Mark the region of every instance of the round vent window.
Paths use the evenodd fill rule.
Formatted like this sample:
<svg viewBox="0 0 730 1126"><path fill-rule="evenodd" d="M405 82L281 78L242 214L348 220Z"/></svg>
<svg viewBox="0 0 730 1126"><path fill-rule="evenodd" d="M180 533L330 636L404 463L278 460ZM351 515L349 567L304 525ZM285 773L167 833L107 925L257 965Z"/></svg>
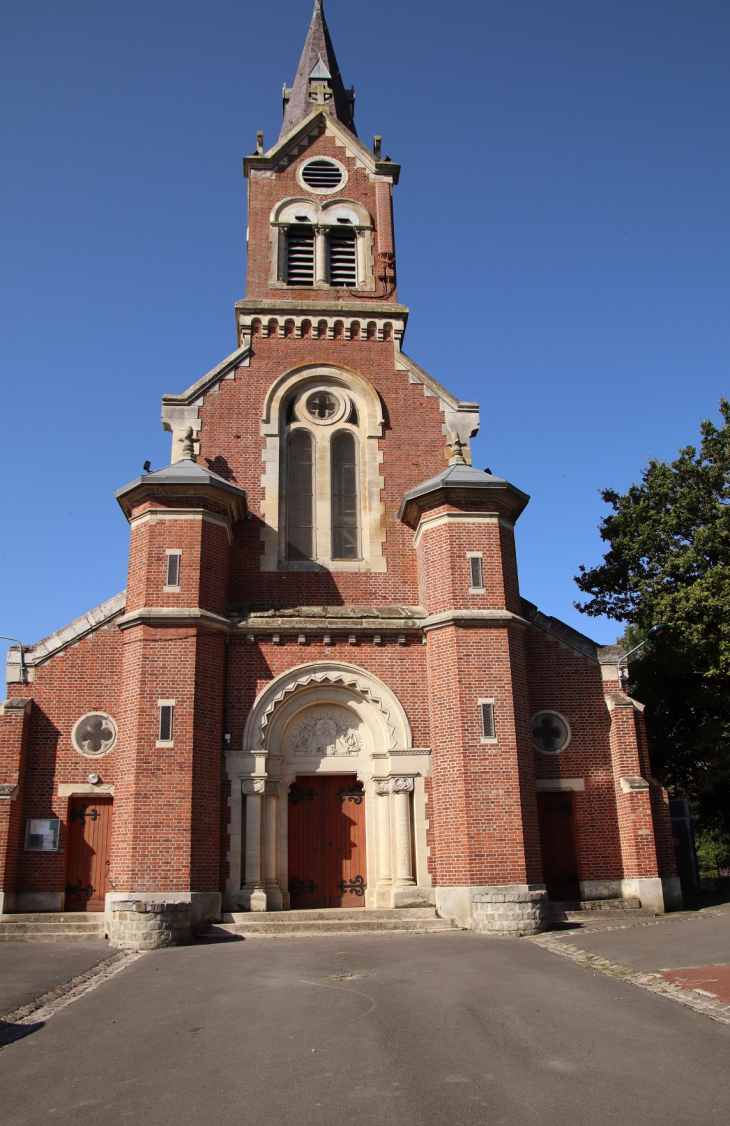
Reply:
<svg viewBox="0 0 730 1126"><path fill-rule="evenodd" d="M571 735L570 727L566 719L558 713L553 711L541 711L534 716L531 722L533 744L535 749L545 754L556 754L565 749L570 741Z"/></svg>
<svg viewBox="0 0 730 1126"><path fill-rule="evenodd" d="M333 160L322 158L316 158L305 163L299 170L299 176L302 183L311 191L322 194L331 193L345 185L347 174L344 168Z"/></svg>
<svg viewBox="0 0 730 1126"><path fill-rule="evenodd" d="M110 752L114 748L117 738L117 729L115 721L108 714L95 712L85 714L75 724L72 731L72 742L77 751L88 757L100 757Z"/></svg>

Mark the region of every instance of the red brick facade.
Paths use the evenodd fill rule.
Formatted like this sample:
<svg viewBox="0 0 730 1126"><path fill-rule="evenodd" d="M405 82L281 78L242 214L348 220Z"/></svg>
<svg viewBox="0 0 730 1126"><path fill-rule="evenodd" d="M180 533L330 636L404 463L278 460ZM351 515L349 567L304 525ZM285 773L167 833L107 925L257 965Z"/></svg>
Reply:
<svg viewBox="0 0 730 1126"><path fill-rule="evenodd" d="M120 489L119 501L131 524L128 586L123 595L25 653L29 683L21 683L17 652L11 653L9 699L0 721L0 869L6 909L68 909L65 857L69 800L74 795L113 794L113 824L106 893L194 897L204 917L228 907L292 907L286 864L287 791L292 779L320 767L301 753L301 715L316 707L336 709L328 731L351 722L350 743L329 743L319 766L359 776L367 797L368 905L450 903L446 891L550 886L537 794L570 795L575 832L571 898L637 895L660 910L661 888L677 899L666 795L651 782L641 708L621 693L615 674L616 655L543 614L520 598L513 527L528 498L506 482L470 467L469 438L476 428L476 405L460 403L400 350L407 317L395 287L392 193L399 168L369 150L324 107L313 103L307 117L269 151L249 158L248 296L237 305L238 347L231 357L186 393L164 397L163 418L173 437L173 465ZM353 408L343 422L358 442L358 555L343 563L317 556L298 564L287 554L287 434L304 420L301 389L329 386ZM318 256L335 238L325 205L357 207L358 282L349 288L317 279L307 287L288 284L286 257L293 227L276 218L286 201L318 211L312 237ZM88 713L107 715L116 723L116 743L108 753L84 755L71 739L75 722ZM310 160L327 160L346 170L346 183L327 194L307 190L300 173ZM317 453L313 522L323 543L330 514L326 454ZM60 820L58 851L25 851L28 819ZM540 748L531 729L541 713L570 735L564 749ZM172 739L160 739L162 706L174 707ZM167 586L168 553L180 553L179 583ZM493 704L494 737L484 734L482 703ZM402 793L409 803L410 836L404 839ZM481 585L474 588L473 556L481 560Z"/></svg>

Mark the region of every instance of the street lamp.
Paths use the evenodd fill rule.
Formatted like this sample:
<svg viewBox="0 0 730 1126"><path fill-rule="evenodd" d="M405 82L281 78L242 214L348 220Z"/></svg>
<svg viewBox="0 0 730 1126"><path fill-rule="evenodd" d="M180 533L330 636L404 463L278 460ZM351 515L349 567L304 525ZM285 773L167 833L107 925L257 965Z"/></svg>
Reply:
<svg viewBox="0 0 730 1126"><path fill-rule="evenodd" d="M25 675L25 670L23 646L19 639L0 634L0 639L13 641L17 643L19 647L20 657L20 684L26 684Z"/></svg>
<svg viewBox="0 0 730 1126"><path fill-rule="evenodd" d="M650 628L645 639L618 660L617 665L617 677L620 691L623 686L623 674L621 666L625 662L648 642L654 640L667 633L670 627L666 624L662 623L658 623Z"/></svg>

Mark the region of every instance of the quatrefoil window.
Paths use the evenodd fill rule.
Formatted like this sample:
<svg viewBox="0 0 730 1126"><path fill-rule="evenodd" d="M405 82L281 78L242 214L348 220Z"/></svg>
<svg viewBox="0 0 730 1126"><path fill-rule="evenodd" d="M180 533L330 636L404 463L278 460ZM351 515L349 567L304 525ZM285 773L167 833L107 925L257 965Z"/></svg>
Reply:
<svg viewBox="0 0 730 1126"><path fill-rule="evenodd" d="M571 736L571 730L567 720L557 712L551 711L541 711L534 716L531 722L533 744L535 749L545 754L556 754L562 751L568 746Z"/></svg>
<svg viewBox="0 0 730 1126"><path fill-rule="evenodd" d="M307 410L311 416L320 420L324 420L331 419L335 414L339 405L337 399L331 394L325 391L317 391L309 396L306 401L306 406Z"/></svg>
<svg viewBox="0 0 730 1126"><path fill-rule="evenodd" d="M85 714L75 724L72 731L72 743L78 752L88 757L100 757L110 752L114 748L117 738L117 729L115 721L105 713L94 712Z"/></svg>

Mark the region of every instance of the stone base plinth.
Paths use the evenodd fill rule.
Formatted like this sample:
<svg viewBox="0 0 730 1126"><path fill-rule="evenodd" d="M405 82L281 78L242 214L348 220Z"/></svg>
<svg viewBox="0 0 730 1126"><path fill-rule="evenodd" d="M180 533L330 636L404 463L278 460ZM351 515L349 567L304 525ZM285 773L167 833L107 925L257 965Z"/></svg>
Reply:
<svg viewBox="0 0 730 1126"><path fill-rule="evenodd" d="M527 935L536 934L548 928L549 903L546 890L528 890L520 885L493 888L485 892L477 893L472 900L472 929L478 933L505 933Z"/></svg>
<svg viewBox="0 0 730 1126"><path fill-rule="evenodd" d="M131 898L127 900L115 900L111 902L109 912L108 936L111 944L123 949L146 950L189 944L192 937L192 906L190 901L180 902L147 902Z"/></svg>
<svg viewBox="0 0 730 1126"><path fill-rule="evenodd" d="M446 918L452 918L459 927L470 929L479 933L534 934L548 928L548 914L549 910L547 892L544 884L519 884L498 886L436 887L436 905L439 915Z"/></svg>

